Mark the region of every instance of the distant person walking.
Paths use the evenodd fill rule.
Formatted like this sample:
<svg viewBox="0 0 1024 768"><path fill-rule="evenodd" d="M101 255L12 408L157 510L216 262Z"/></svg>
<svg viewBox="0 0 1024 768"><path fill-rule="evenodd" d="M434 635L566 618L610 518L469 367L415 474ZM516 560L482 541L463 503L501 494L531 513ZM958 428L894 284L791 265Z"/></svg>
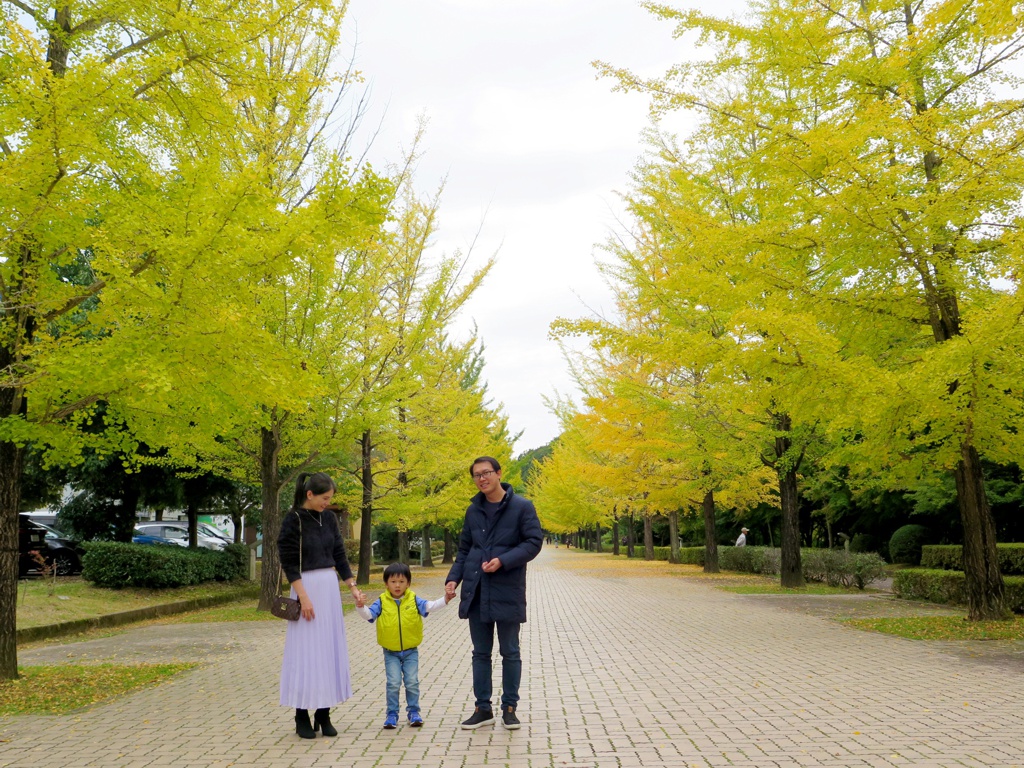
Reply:
<svg viewBox="0 0 1024 768"><path fill-rule="evenodd" d="M461 724L463 729L475 729L495 722L492 706L492 658L495 630L502 660L501 724L510 731L521 727L516 713L521 678L520 627L526 620L526 564L536 557L542 546L543 534L533 502L515 494L510 484L501 482L501 467L496 459L484 456L471 463L470 473L478 490L466 512L456 558L446 580L446 595L454 596L457 586L462 583L459 617L468 620L473 647L472 664L475 712Z"/></svg>
<svg viewBox="0 0 1024 768"><path fill-rule="evenodd" d="M335 493L335 486L328 474L319 473L298 475L293 508L283 517L278 543L281 567L291 586L291 596L300 601L301 619L288 622L280 681L280 705L295 708L296 734L310 740L320 731L326 736L336 736L337 732L330 720L329 708L348 699L352 694L349 662L338 580L340 574L356 601L365 601L349 565L335 514L326 509ZM315 709L314 722L310 722L308 709Z"/></svg>
<svg viewBox="0 0 1024 768"><path fill-rule="evenodd" d="M746 535L749 531L747 528L743 527L740 534L735 543L735 546L740 547L746 546L747 541L746 539Z"/></svg>

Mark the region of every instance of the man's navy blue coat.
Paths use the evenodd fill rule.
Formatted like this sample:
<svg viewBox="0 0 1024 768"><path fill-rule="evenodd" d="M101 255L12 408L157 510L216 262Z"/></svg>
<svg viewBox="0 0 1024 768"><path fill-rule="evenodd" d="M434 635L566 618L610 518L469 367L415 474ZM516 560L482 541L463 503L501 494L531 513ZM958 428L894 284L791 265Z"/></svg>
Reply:
<svg viewBox="0 0 1024 768"><path fill-rule="evenodd" d="M543 538L542 529L533 503L524 497L515 495L510 484L500 483L507 493L494 518L494 526L488 526L488 519L483 509L484 493L478 493L472 499L466 513L455 561L445 582L463 583L459 612L460 618L467 619L473 599L479 600L482 621L506 621L522 623L526 621L526 564L540 552ZM482 563L495 557L499 558L502 564L499 570L490 574L482 572Z"/></svg>

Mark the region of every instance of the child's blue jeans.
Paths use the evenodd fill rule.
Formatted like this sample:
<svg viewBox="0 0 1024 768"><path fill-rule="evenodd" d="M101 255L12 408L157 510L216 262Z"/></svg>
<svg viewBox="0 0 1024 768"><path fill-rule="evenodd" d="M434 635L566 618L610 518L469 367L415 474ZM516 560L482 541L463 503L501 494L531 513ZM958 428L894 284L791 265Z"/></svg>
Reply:
<svg viewBox="0 0 1024 768"><path fill-rule="evenodd" d="M384 655L386 675L386 705L388 714L393 713L397 715L399 710L399 692L404 680L406 694L407 712L419 712L418 648L413 648L405 651L397 652L384 649Z"/></svg>

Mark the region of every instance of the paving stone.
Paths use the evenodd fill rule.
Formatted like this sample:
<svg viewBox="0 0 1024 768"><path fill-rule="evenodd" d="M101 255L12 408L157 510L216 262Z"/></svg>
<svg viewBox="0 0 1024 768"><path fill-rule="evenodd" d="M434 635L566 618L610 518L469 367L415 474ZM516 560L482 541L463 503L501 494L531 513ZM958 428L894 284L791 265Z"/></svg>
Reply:
<svg viewBox="0 0 1024 768"><path fill-rule="evenodd" d="M529 620L522 632L524 667L519 731L509 732L498 726L463 732L458 725L472 710L469 636L455 603L427 618L421 656L421 693L426 726L383 731L384 667L372 626L350 613L346 618L355 695L331 714L340 736L304 741L293 734L292 711L277 706L277 680L285 627L283 622L154 625L87 642L33 648L20 653L21 664L83 663L191 660L202 666L163 685L64 716L0 718L0 768L209 766L408 768L725 768L906 768L1024 768L1024 644L987 645L916 642L853 630L827 619L834 617L944 612L879 596L800 598L735 595L642 563L548 547L530 567ZM429 598L442 594L444 572L415 576L417 592ZM500 660L495 653L495 684L500 683Z"/></svg>

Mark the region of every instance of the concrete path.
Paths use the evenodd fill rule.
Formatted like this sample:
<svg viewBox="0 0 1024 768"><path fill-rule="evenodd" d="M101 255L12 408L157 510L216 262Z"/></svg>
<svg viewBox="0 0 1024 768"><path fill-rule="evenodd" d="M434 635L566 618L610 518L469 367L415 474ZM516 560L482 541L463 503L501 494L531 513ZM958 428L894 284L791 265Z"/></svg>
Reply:
<svg viewBox="0 0 1024 768"><path fill-rule="evenodd" d="M138 768L165 766L323 766L437 768L607 768L717 766L919 766L1024 766L1024 669L1019 644L988 660L948 644L922 643L853 630L815 614L844 613L826 599L741 596L714 589L707 581L677 578L666 563L627 562L600 555L547 548L530 568L530 618L523 631L524 673L519 732L490 727L467 733L458 724L472 709L469 632L453 604L428 618L421 654L421 685L426 727L383 731L384 668L371 626L352 614L346 617L356 695L333 711L339 737L302 741L294 734L290 711L277 706L277 677L283 644L284 622L150 626L101 640L22 651L22 664L193 659L205 664L160 686L66 716L0 718L0 767L91 766ZM906 611L904 603L843 597L855 614ZM424 597L441 596L443 570L413 584Z"/></svg>

